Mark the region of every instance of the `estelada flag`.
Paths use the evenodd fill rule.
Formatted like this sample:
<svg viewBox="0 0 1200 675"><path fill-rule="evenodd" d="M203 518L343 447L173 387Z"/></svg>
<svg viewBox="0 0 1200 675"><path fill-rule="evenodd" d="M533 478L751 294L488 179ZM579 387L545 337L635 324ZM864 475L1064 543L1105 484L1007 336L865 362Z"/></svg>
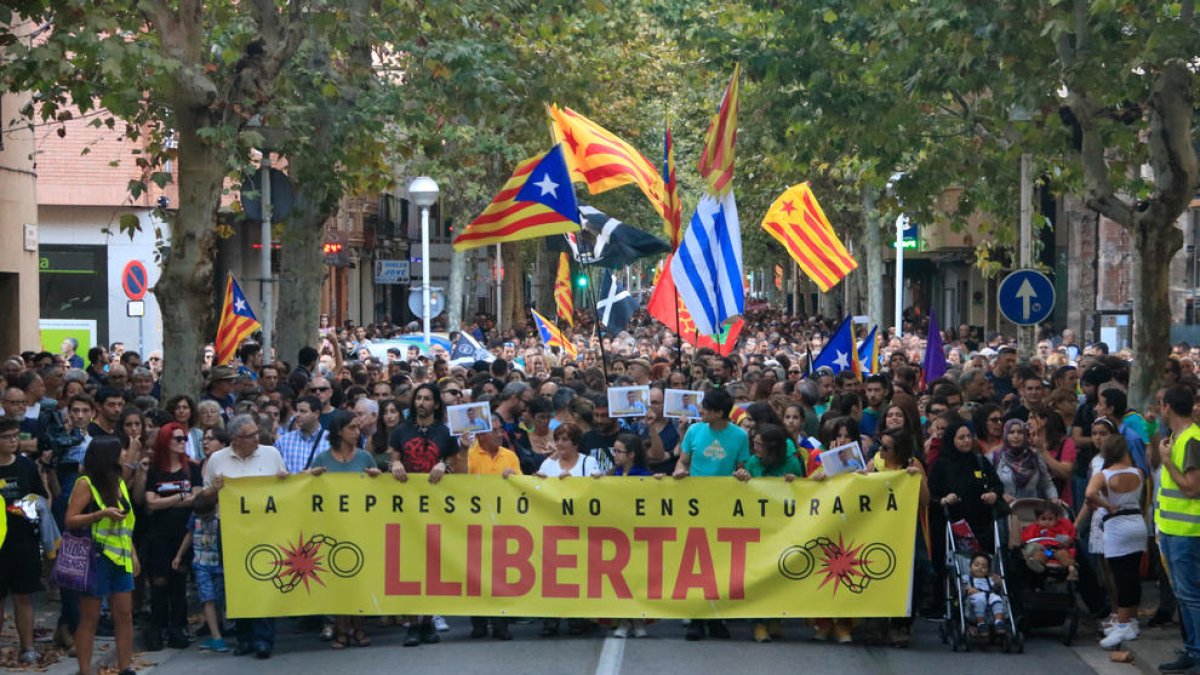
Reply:
<svg viewBox="0 0 1200 675"><path fill-rule="evenodd" d="M763 220L762 227L784 247L801 268L820 288L822 292L827 292L851 271L857 268L858 264L838 238L807 182L789 188L773 203Z"/></svg>
<svg viewBox="0 0 1200 675"><path fill-rule="evenodd" d="M228 274L227 281L215 344L216 357L215 364L220 365L227 364L234 358L240 343L261 327L247 300L232 274Z"/></svg>
<svg viewBox="0 0 1200 675"><path fill-rule="evenodd" d="M566 355L573 359L577 358L577 349L555 324L551 322L534 310L530 308L539 335L546 349L558 345Z"/></svg>
<svg viewBox="0 0 1200 675"><path fill-rule="evenodd" d="M709 189L714 196L722 196L729 191L734 172L737 123L740 65L736 65L717 112L711 119L698 165L699 174L708 183Z"/></svg>
<svg viewBox="0 0 1200 675"><path fill-rule="evenodd" d="M488 245L574 232L579 229L578 207L561 146L557 145L550 150L520 163L510 178L482 214L472 221L453 240L453 248L458 251Z"/></svg>
<svg viewBox="0 0 1200 675"><path fill-rule="evenodd" d="M676 178L673 136L668 115L665 121L664 144L664 155L662 173L665 192L666 212L664 223L664 228L673 251L677 249L682 239L681 212L681 206Z"/></svg>
<svg viewBox="0 0 1200 675"><path fill-rule="evenodd" d="M591 194L596 194L632 183L638 186L666 223L670 224L669 212L664 193L663 179L657 167L631 145L595 122L569 108L550 105L546 107L551 118L551 126L555 141L564 147L572 177L586 184Z"/></svg>
<svg viewBox="0 0 1200 675"><path fill-rule="evenodd" d="M657 280L647 308L649 314L694 347L709 347L724 357L729 355L734 349L745 323L740 316L724 327L718 340L714 336L699 334L691 315L677 293L670 268L673 255L668 255Z"/></svg>
<svg viewBox="0 0 1200 675"><path fill-rule="evenodd" d="M554 289L554 296L556 304L558 317L570 326L574 327L573 304L573 295L570 272L570 255L563 251L560 256L558 269Z"/></svg>

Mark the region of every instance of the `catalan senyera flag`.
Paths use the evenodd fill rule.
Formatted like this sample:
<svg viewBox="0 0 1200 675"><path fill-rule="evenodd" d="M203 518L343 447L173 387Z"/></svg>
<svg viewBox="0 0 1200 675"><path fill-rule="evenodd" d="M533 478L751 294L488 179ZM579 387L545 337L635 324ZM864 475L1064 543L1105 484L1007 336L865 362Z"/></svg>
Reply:
<svg viewBox="0 0 1200 675"><path fill-rule="evenodd" d="M698 165L699 174L707 183L712 194L719 197L724 195L730 188L734 172L737 123L740 65L736 65L730 81L717 112L711 119Z"/></svg>
<svg viewBox="0 0 1200 675"><path fill-rule="evenodd" d="M569 108L550 105L548 111L552 122L551 127L557 143L564 146L572 177L585 183L592 195L632 183L639 187L659 214L669 223L663 180L658 168L631 145L593 121Z"/></svg>
<svg viewBox="0 0 1200 675"><path fill-rule="evenodd" d="M520 163L510 178L482 214L468 224L453 240L453 249L458 251L482 246L573 232L579 229L578 208L562 148L557 145L550 150Z"/></svg>
<svg viewBox="0 0 1200 675"><path fill-rule="evenodd" d="M577 358L577 349L555 324L551 322L531 308L530 311L534 319L540 337L545 347L548 348L555 346L560 347L566 355L573 359Z"/></svg>
<svg viewBox="0 0 1200 675"><path fill-rule="evenodd" d="M554 296L556 304L558 317L570 326L574 327L573 304L573 295L570 272L570 254L562 252L559 259L559 264L554 287Z"/></svg>
<svg viewBox="0 0 1200 675"><path fill-rule="evenodd" d="M681 203L679 197L676 176L673 138L668 115L665 122L663 167L662 173L666 211L664 218L664 230L667 235L672 251L677 249L682 239L681 212Z"/></svg>
<svg viewBox="0 0 1200 675"><path fill-rule="evenodd" d="M807 182L789 188L773 203L763 220L762 227L775 239L780 242L805 273L819 286L822 292L827 292L859 265L838 238Z"/></svg>
<svg viewBox="0 0 1200 675"><path fill-rule="evenodd" d="M236 354L241 342L261 328L261 326L233 275L229 273L226 286L215 344L216 357L215 364L219 365L228 364Z"/></svg>

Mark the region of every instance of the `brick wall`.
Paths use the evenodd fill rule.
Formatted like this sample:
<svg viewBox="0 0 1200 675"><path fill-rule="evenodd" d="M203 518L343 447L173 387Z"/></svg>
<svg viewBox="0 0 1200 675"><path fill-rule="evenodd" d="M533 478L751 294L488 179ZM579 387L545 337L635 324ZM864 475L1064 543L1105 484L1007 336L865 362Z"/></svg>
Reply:
<svg viewBox="0 0 1200 675"><path fill-rule="evenodd" d="M75 119L59 124L43 124L36 127L35 134L37 148L36 163L39 203L45 205L117 205L154 206L159 196L167 196L173 206L177 200L176 188L170 184L165 191L154 187L134 201L127 190L129 181L143 176L142 170L136 165L132 151L142 144L124 137L125 125L118 120L115 129L90 126L91 120L107 118L107 112Z"/></svg>

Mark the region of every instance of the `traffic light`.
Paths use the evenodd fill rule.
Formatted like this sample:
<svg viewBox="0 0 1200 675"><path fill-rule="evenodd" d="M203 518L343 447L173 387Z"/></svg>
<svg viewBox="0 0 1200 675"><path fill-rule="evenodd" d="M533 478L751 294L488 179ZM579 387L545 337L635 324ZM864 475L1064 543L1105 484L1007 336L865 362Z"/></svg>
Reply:
<svg viewBox="0 0 1200 675"><path fill-rule="evenodd" d="M589 283L588 275L584 272L580 272L576 274L575 283L578 288L583 289L587 287Z"/></svg>
<svg viewBox="0 0 1200 675"><path fill-rule="evenodd" d="M323 245L323 251L325 263L331 266L338 267L348 267L350 263L347 251L340 232L329 232Z"/></svg>

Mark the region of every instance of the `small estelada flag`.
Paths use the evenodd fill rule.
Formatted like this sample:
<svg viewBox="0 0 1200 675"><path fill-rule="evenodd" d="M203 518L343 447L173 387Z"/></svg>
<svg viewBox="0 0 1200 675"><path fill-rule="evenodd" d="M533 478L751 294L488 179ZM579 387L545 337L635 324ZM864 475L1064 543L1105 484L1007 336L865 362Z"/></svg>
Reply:
<svg viewBox="0 0 1200 675"><path fill-rule="evenodd" d="M229 274L225 291L215 345L216 356L215 365L228 364L233 358L241 342L262 327L257 319L249 303L232 274Z"/></svg>
<svg viewBox="0 0 1200 675"><path fill-rule="evenodd" d="M573 295L570 271L570 255L563 251L560 255L558 269L554 287L554 296L556 304L558 317L570 326L574 327L573 304Z"/></svg>
<svg viewBox="0 0 1200 675"><path fill-rule="evenodd" d="M837 236L807 182L789 188L773 203L762 222L763 229L786 248L790 255L807 275L819 286L822 292L827 292L858 265Z"/></svg>
<svg viewBox="0 0 1200 675"><path fill-rule="evenodd" d="M530 310L540 337L544 345L547 349L554 346L560 347L566 355L573 359L577 358L577 350L575 346L561 331L556 325L531 308Z"/></svg>
<svg viewBox="0 0 1200 675"><path fill-rule="evenodd" d="M736 66L716 114L711 119L698 165L699 173L705 180L712 195L720 197L727 193L730 188L734 172L737 129L737 118L739 103L739 85L740 65Z"/></svg>

